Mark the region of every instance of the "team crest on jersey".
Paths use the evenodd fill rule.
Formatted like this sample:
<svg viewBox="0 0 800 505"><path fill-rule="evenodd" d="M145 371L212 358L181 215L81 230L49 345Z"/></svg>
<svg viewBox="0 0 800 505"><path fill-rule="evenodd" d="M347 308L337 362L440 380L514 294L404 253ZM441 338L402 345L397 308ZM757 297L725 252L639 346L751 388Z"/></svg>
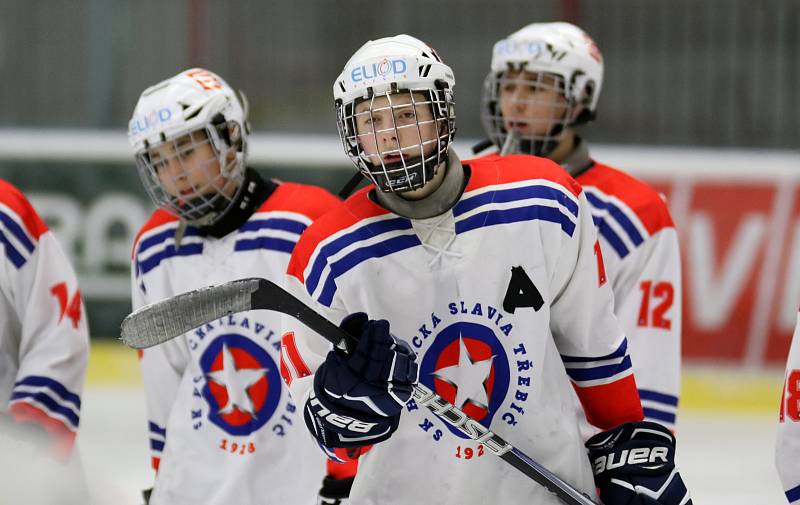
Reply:
<svg viewBox="0 0 800 505"><path fill-rule="evenodd" d="M438 333L434 342L426 352L420 366L420 381L451 403L488 428L508 390L510 376L508 362L503 348L492 330L484 325L468 322L457 322L448 326ZM450 428L453 433L464 438L460 431Z"/></svg>
<svg viewBox="0 0 800 505"><path fill-rule="evenodd" d="M416 335L408 339L411 345L421 356L419 381L486 427L499 421L515 426L522 417L532 384L533 364L521 338L515 334L512 316L494 306L483 303L460 300L447 304L447 311L432 312L429 320L421 324ZM443 436L441 425L460 438L466 438L462 433L440 419L428 414L419 427L431 435L436 442ZM408 410L420 408L411 401Z"/></svg>
<svg viewBox="0 0 800 505"><path fill-rule="evenodd" d="M264 349L245 336L231 333L219 336L209 345L201 357L200 364L206 379L202 393L210 408L208 417L210 421L232 435L248 435L262 427L273 416L281 396L281 380L278 366Z"/></svg>

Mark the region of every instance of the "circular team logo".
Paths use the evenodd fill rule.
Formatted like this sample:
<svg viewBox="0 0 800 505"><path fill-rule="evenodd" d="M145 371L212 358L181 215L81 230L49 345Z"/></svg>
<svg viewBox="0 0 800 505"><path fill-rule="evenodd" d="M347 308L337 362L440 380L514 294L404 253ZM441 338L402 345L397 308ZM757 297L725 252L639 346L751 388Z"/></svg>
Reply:
<svg viewBox="0 0 800 505"><path fill-rule="evenodd" d="M486 326L467 322L457 322L445 328L437 335L420 364L419 380L445 399L488 428L494 416L508 392L510 376L508 360L504 349L492 330ZM449 430L463 439L468 437L448 425Z"/></svg>
<svg viewBox="0 0 800 505"><path fill-rule="evenodd" d="M274 413L281 397L281 380L278 366L264 349L246 337L236 334L223 334L210 344L201 357L200 364L206 379L203 391L203 396L210 406L209 420L231 435L246 436L262 427Z"/></svg>

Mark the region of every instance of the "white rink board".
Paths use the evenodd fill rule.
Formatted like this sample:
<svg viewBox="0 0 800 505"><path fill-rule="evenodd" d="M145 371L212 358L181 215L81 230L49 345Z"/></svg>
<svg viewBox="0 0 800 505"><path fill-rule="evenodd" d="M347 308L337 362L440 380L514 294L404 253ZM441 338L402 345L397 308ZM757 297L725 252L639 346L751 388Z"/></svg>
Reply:
<svg viewBox="0 0 800 505"><path fill-rule="evenodd" d="M773 457L776 414L748 414L680 412L678 423L678 463L697 505L780 505L786 503L773 464ZM93 504L141 505L140 490L151 485L152 473L149 468L148 438L142 390L133 387L89 386L85 392L79 444L93 493Z"/></svg>

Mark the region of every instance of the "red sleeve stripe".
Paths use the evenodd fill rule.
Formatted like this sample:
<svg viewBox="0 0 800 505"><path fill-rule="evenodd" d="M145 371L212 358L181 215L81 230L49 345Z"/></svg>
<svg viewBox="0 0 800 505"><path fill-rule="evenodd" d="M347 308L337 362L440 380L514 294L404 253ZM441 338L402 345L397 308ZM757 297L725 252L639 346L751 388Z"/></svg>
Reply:
<svg viewBox="0 0 800 505"><path fill-rule="evenodd" d="M295 340L294 332L288 332L282 336L281 344L280 365L281 376L289 386L295 378L302 378L311 375L311 371L302 358L297 348Z"/></svg>
<svg viewBox="0 0 800 505"><path fill-rule="evenodd" d="M588 421L593 425L604 430L610 429L623 423L631 421L641 421L644 416L641 404L636 388L635 377L631 374L624 378L608 384L586 387L581 387L574 384L573 385L584 409Z"/></svg>
<svg viewBox="0 0 800 505"><path fill-rule="evenodd" d="M42 427L49 434L51 441L51 449L56 456L64 462L69 456L73 447L76 434L68 425L59 420L50 417L46 412L27 402L19 401L10 405L8 412L17 422L32 422Z"/></svg>

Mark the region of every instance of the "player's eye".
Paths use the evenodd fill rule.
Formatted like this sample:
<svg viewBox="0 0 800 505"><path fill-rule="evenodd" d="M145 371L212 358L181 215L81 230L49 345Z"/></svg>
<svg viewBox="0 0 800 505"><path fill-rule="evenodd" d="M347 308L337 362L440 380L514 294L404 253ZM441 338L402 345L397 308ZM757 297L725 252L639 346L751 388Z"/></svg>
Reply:
<svg viewBox="0 0 800 505"><path fill-rule="evenodd" d="M512 93L516 88L516 83L507 81L503 83L502 87L502 91L508 93Z"/></svg>

